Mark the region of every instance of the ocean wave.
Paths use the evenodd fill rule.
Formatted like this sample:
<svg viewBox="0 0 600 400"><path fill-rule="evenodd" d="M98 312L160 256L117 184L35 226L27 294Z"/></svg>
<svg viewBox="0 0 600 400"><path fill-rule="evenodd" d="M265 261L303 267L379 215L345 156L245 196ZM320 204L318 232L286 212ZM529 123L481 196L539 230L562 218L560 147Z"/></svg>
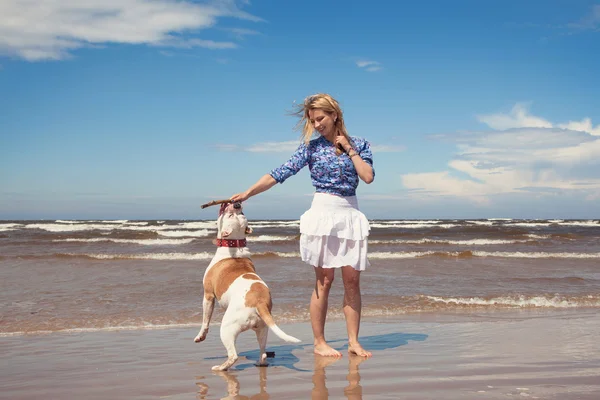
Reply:
<svg viewBox="0 0 600 400"><path fill-rule="evenodd" d="M460 224L434 224L422 223L400 224L385 224L379 222L375 223L371 223L370 226L372 228L392 228L411 229L434 228L448 229L465 226Z"/></svg>
<svg viewBox="0 0 600 400"><path fill-rule="evenodd" d="M194 231L183 231L179 230L161 231L156 232L161 236L170 237L207 237L216 233L205 229L204 230Z"/></svg>
<svg viewBox="0 0 600 400"><path fill-rule="evenodd" d="M299 227L299 224L293 224L295 225L290 224L284 225L266 224L262 223L257 224L250 222L248 224L251 228L256 229L278 228L286 228Z"/></svg>
<svg viewBox="0 0 600 400"><path fill-rule="evenodd" d="M600 258L600 253L576 253L558 252L554 253L546 252L495 252L473 251L473 255L479 257L492 257L515 258L565 258L588 259L593 259Z"/></svg>
<svg viewBox="0 0 600 400"><path fill-rule="evenodd" d="M283 241L290 241L297 240L298 236L283 236L263 235L259 235L261 236L254 237L250 237L249 236L248 241L257 242L264 242Z"/></svg>
<svg viewBox="0 0 600 400"><path fill-rule="evenodd" d="M75 242L86 243L107 242L111 242L123 244L137 244L146 246L161 245L181 245L190 243L196 239L124 239L102 238L79 239L77 238L70 238L66 239L56 239L52 242Z"/></svg>
<svg viewBox="0 0 600 400"><path fill-rule="evenodd" d="M5 332L0 332L0 337L10 337L32 335L64 334L83 333L106 332L131 331L142 330L157 330L175 328L184 328L199 327L203 324L197 322L195 323L152 324L134 325L119 326L97 327L90 327L72 328L52 330L37 330L27 331ZM219 325L219 323L211 322L211 325Z"/></svg>
<svg viewBox="0 0 600 400"><path fill-rule="evenodd" d="M421 252L371 252L368 257L372 259L396 259L417 258L430 256L456 258L485 257L514 258L533 258L537 259L552 258L562 258L566 259L570 258L581 259L595 259L600 258L600 253L573 253L525 252L496 252L474 251L461 251L451 252L429 251Z"/></svg>
<svg viewBox="0 0 600 400"><path fill-rule="evenodd" d="M513 239L515 240L501 239L482 239L484 238L465 240L453 240L433 239L423 238L425 239L407 240L398 239L396 240L369 240L369 244L441 244L458 245L467 246L490 245L513 244L520 243L535 242L531 240L521 240Z"/></svg>
<svg viewBox="0 0 600 400"><path fill-rule="evenodd" d="M400 224L402 225L406 224L410 225L413 224L424 225L422 224L428 225L432 225L441 223L444 220L375 220L370 222L377 224L396 225Z"/></svg>
<svg viewBox="0 0 600 400"><path fill-rule="evenodd" d="M175 261L198 260L208 260L213 258L214 254L215 253L202 252L198 253L154 253L132 254L106 254L84 253L80 254L74 253L56 253L51 256L59 258L79 258L101 260L166 260ZM43 256L30 256L26 258L46 258Z"/></svg>
<svg viewBox="0 0 600 400"><path fill-rule="evenodd" d="M71 232L75 231L98 230L114 230L116 225L110 224L62 224L40 223L35 223L33 224L28 224L23 228L30 229L38 229L47 231L52 232Z"/></svg>
<svg viewBox="0 0 600 400"><path fill-rule="evenodd" d="M295 226L300 224L299 220L288 221L276 220L249 220L249 224L261 224L273 226Z"/></svg>
<svg viewBox="0 0 600 400"><path fill-rule="evenodd" d="M481 221L473 220L469 220L465 222L476 225L490 226L494 225L494 222L492 221Z"/></svg>
<svg viewBox="0 0 600 400"><path fill-rule="evenodd" d="M276 252L266 251L268 252L264 252L252 253L252 258L267 258L278 257L285 258L300 257L300 253L298 252Z"/></svg>
<svg viewBox="0 0 600 400"><path fill-rule="evenodd" d="M482 306L487 307L491 306L498 307L521 308L564 308L587 307L600 307L600 297L591 295L579 297L571 297L554 295L552 296L535 296L513 295L511 296L504 296L488 298L476 297L450 297L424 296L428 299L435 303L441 303L450 306Z"/></svg>
<svg viewBox="0 0 600 400"><path fill-rule="evenodd" d="M402 296L381 298L377 301L371 301L362 310L363 317L390 317L402 315L422 313L440 313L478 310L478 312L510 310L538 310L542 309L555 310L583 308L600 309L600 295L567 296L563 295L534 294L530 295L518 294L510 294L486 297L474 296L441 296L420 294L412 296ZM5 327L16 330L11 332L0 332L0 337L9 337L29 335L60 334L147 330L200 327L201 315L191 309L182 317L177 317L167 314L141 317L137 315L121 315L117 318L98 316L84 321L78 318L54 322L22 321L23 325L10 325ZM288 323L305 322L311 320L306 308L288 303L282 305L280 301L273 311L273 317L279 324ZM340 305L329 305L328 320L343 320L345 315ZM220 319L216 318L211 324L220 325Z"/></svg>

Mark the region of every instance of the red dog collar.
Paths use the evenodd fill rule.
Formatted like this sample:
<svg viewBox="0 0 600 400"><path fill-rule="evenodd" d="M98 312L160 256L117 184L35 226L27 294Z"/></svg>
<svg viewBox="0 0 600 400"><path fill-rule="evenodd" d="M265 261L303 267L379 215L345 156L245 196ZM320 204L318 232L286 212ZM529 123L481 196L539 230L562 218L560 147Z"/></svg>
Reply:
<svg viewBox="0 0 600 400"><path fill-rule="evenodd" d="M217 238L216 243L218 247L246 247L246 239L218 239Z"/></svg>

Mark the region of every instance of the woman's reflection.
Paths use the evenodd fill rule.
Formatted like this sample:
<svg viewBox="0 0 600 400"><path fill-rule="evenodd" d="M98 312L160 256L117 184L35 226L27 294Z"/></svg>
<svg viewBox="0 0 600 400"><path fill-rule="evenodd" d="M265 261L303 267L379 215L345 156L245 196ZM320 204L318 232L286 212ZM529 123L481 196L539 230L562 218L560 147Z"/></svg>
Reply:
<svg viewBox="0 0 600 400"><path fill-rule="evenodd" d="M326 357L315 355L313 381L312 399L315 400L329 399L329 391L326 385L326 375L325 368L328 366L341 360L342 358ZM348 364L348 373L346 377L348 384L344 389L344 394L348 400L357 400L362 399L362 387L360 384L360 376L358 366L368 358L366 358L354 355L349 355Z"/></svg>
<svg viewBox="0 0 600 400"><path fill-rule="evenodd" d="M220 376L226 382L227 396L220 399L223 400L266 400L271 398L266 391L267 373L267 368L263 367L258 368L259 374L259 393L249 396L240 395L240 383L235 374L225 371L214 371L213 374ZM197 399L205 399L208 392L208 386L202 383L197 385L201 388L199 389Z"/></svg>

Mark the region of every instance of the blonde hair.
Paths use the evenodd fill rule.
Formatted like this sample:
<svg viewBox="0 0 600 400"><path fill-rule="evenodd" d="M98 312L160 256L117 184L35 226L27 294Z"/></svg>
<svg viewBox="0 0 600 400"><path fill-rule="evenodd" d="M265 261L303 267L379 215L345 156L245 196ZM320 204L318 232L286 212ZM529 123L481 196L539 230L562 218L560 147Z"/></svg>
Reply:
<svg viewBox="0 0 600 400"><path fill-rule="evenodd" d="M321 110L329 114L337 113L337 118L334 122L335 136L343 134L350 143L351 141L346 128L345 125L342 111L339 104L331 95L323 93L319 93L306 97L303 103L296 106L296 110L292 114L300 118L296 126L297 131L301 129L302 133L301 137L306 144L308 144L312 137L315 131L313 123L311 123L309 115L309 110ZM338 147L336 150L336 154L340 155L343 151Z"/></svg>

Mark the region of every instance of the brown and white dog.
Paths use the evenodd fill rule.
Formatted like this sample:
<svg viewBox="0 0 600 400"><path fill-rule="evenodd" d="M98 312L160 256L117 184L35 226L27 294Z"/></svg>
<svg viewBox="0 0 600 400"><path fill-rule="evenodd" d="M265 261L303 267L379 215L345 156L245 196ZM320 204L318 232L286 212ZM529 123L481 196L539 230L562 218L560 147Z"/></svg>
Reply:
<svg viewBox="0 0 600 400"><path fill-rule="evenodd" d="M213 366L213 370L228 370L238 359L235 343L238 334L252 328L256 333L260 349L259 365L266 365L266 341L269 327L280 338L288 342L298 343L300 340L285 333L276 325L271 314L272 302L270 292L266 284L256 273L246 243L246 234L252 231L248 226L247 219L243 214L240 202L221 206L220 214L217 223L217 251L204 274L203 321L200 331L193 341L200 342L206 338L216 299L222 307L226 309L221 324L220 333L221 339L227 351L228 358L222 365Z"/></svg>

